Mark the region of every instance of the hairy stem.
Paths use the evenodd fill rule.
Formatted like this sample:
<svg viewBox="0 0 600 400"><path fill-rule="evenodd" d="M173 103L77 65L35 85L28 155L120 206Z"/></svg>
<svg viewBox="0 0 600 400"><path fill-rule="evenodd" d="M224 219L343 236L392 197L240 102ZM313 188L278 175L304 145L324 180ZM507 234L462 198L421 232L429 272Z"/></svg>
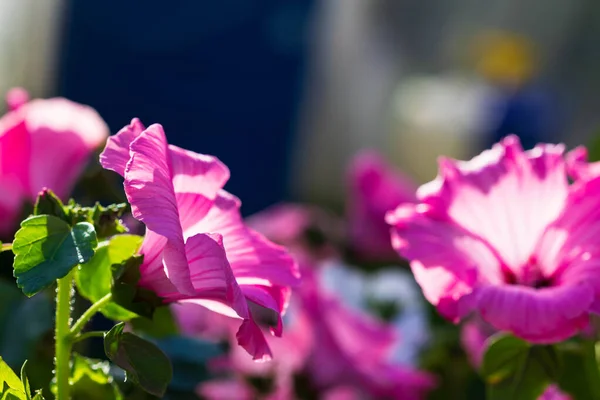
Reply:
<svg viewBox="0 0 600 400"><path fill-rule="evenodd" d="M72 291L73 271L57 281L55 333L55 373L57 393L56 400L70 400L70 395L69 379L70 375L70 360L72 343L70 339L70 320Z"/></svg>

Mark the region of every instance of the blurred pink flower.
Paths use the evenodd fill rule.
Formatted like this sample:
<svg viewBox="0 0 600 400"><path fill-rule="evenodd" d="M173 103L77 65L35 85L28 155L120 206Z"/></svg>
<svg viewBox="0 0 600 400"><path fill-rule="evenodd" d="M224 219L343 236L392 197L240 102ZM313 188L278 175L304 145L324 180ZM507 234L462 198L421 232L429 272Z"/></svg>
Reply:
<svg viewBox="0 0 600 400"><path fill-rule="evenodd" d="M346 307L338 298L322 289L317 277L311 269L305 268L303 272L304 281L299 296L302 308L307 315L314 337L313 347L307 362L306 368L311 377L311 381L322 391L339 387L353 388L369 398L418 399L424 398L426 393L436 385L433 377L426 373L409 367L391 363L389 359L394 345L398 338L392 326L378 321L366 314Z"/></svg>
<svg viewBox="0 0 600 400"><path fill-rule="evenodd" d="M567 166L570 177L571 176L575 179L583 179L581 180L591 179L600 175L600 162L587 163L588 153L585 147L580 146L569 152L566 158Z"/></svg>
<svg viewBox="0 0 600 400"><path fill-rule="evenodd" d="M356 156L350 163L348 174L348 208L347 213L350 244L359 256L370 259L379 260L395 259L397 255L391 245L390 236L390 227L385 221L385 213L406 202L412 203L416 202L416 184L391 166L376 151L364 151Z"/></svg>
<svg viewBox="0 0 600 400"><path fill-rule="evenodd" d="M125 178L125 191L132 208L132 215L146 225L146 235L140 251L144 256L144 264L140 267L141 277L139 285L152 290L166 302L192 302L227 316L243 320L237 334L238 343L258 360L270 358L270 351L262 332L255 322L248 305L248 300L272 310L279 316L273 334L282 335L281 315L285 310L290 293L290 287L299 283L299 273L291 256L283 249L244 225L239 211L240 200L221 189L229 178L229 169L215 157L194 153L168 144L162 127L156 123L145 129L139 120L135 119L109 140L99 159L104 168L115 171Z"/></svg>
<svg viewBox="0 0 600 400"><path fill-rule="evenodd" d="M63 199L68 196L79 175L82 171L90 154L105 140L109 133L108 127L95 110L89 107L75 103L63 98L37 99L30 101L25 90L18 88L10 91L7 95L7 102L11 110L0 119L0 234L10 233L24 201L34 201L41 190L48 187Z"/></svg>
<svg viewBox="0 0 600 400"><path fill-rule="evenodd" d="M513 332L517 336L536 343L547 343L565 340L588 326L590 312L600 311L600 238L597 234L600 214L600 179L578 180L572 185L568 183L562 145L541 144L524 153L516 136L509 136L489 150L467 162L441 159L439 177L418 189L419 204L406 204L387 214L387 220L393 227L393 245L401 255L411 261L412 270L426 297L446 317L456 322L470 312L475 312L496 329Z"/></svg>
<svg viewBox="0 0 600 400"><path fill-rule="evenodd" d="M208 400L252 400L256 398L253 388L248 384L242 380L230 379L221 379L219 380L213 380L201 383L198 387L196 391L201 398Z"/></svg>
<svg viewBox="0 0 600 400"><path fill-rule="evenodd" d="M338 252L334 245L342 240L343 225L340 220L320 208L310 205L291 203L280 203L272 206L247 218L246 223L254 229L260 232L271 240L286 247L294 254L310 255L314 259L322 259L336 256Z"/></svg>
<svg viewBox="0 0 600 400"><path fill-rule="evenodd" d="M486 340L496 332L484 322L478 319L474 319L464 324L461 331L461 343L473 368L479 369L483 360L486 349ZM555 385L549 385L542 395L537 400L571 400L571 397L563 392Z"/></svg>
<svg viewBox="0 0 600 400"><path fill-rule="evenodd" d="M389 361L392 348L398 339L392 327L376 320L361 312L348 309L332 294L324 292L313 270L306 267L302 269L303 283L295 292L289 314L290 320L286 322L286 334L280 338L269 336L267 340L273 353L273 359L268 363L257 364L251 362L247 355L234 348L223 362L215 364L222 369L233 371L236 377L260 377L272 380L273 387L266 399L293 399L297 390L318 393L325 398L360 398L421 399L435 384L432 376L412 368L395 364ZM173 307L179 320L183 311L192 311L189 305ZM298 377L304 377L300 387L296 387ZM183 333L190 333L184 326Z"/></svg>

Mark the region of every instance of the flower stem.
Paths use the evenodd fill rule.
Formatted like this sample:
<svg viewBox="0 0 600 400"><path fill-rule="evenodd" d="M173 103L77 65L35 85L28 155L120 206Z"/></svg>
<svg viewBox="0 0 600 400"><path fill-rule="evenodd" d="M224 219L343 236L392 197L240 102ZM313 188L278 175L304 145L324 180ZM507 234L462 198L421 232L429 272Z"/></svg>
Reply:
<svg viewBox="0 0 600 400"><path fill-rule="evenodd" d="M112 297L112 293L109 293L103 297L89 307L81 316L73 326L70 330L70 338L75 338L81 331L90 319L106 304L111 301Z"/></svg>
<svg viewBox="0 0 600 400"><path fill-rule="evenodd" d="M86 332L78 335L72 339L73 344L74 343L85 340L89 338L96 337L103 337L105 333L104 331L89 331L91 332Z"/></svg>
<svg viewBox="0 0 600 400"><path fill-rule="evenodd" d="M71 271L64 277L57 280L56 309L55 334L55 373L57 393L56 400L70 400L70 388L69 384L70 372L70 360L72 343L69 335L71 307L72 285L73 276Z"/></svg>
<svg viewBox="0 0 600 400"><path fill-rule="evenodd" d="M584 372L587 376L587 381L590 383L589 392L593 397L592 398L596 399L600 398L600 374L596 357L596 344L594 339L588 339L583 341L584 351Z"/></svg>

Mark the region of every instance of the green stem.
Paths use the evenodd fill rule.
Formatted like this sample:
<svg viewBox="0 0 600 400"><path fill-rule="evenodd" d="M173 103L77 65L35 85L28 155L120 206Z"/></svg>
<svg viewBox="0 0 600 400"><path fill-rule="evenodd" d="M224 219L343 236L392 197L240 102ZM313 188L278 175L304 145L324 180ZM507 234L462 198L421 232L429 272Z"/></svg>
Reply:
<svg viewBox="0 0 600 400"><path fill-rule="evenodd" d="M600 399L600 372L598 366L596 356L595 341L592 337L592 339L587 339L583 341L584 361L584 372L587 376L587 380L590 384L589 392L591 396L590 398L596 400Z"/></svg>
<svg viewBox="0 0 600 400"><path fill-rule="evenodd" d="M70 388L69 384L71 347L72 345L69 334L70 330L70 320L73 272L72 271L68 274L57 281L56 310L55 333L55 373L57 393L56 400L70 400Z"/></svg>
<svg viewBox="0 0 600 400"><path fill-rule="evenodd" d="M0 252L2 252L12 250L12 243L3 243L0 248Z"/></svg>
<svg viewBox="0 0 600 400"><path fill-rule="evenodd" d="M81 331L90 319L106 304L111 301L112 297L112 293L109 293L103 297L89 307L81 316L73 326L70 331L70 337L73 338L77 336Z"/></svg>
<svg viewBox="0 0 600 400"><path fill-rule="evenodd" d="M80 334L72 339L73 344L74 343L85 340L92 337L103 337L105 333L104 331L89 331L91 332L87 332Z"/></svg>

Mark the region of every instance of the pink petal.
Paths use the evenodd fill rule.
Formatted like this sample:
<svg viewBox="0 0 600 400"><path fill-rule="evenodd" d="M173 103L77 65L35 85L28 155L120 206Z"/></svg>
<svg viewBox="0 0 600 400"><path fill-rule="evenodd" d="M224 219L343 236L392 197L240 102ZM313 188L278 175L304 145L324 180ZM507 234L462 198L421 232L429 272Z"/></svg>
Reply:
<svg viewBox="0 0 600 400"><path fill-rule="evenodd" d="M283 327L282 314L286 311L291 295L291 291L290 287L276 286L247 285L239 282L242 291L247 299L261 306L272 310L277 313L277 325L272 328L272 333L279 337L282 335Z"/></svg>
<svg viewBox="0 0 600 400"><path fill-rule="evenodd" d="M556 221L550 225L541 240L536 251L537 259L539 266L547 277L550 277L559 284L566 282L570 283L585 282L593 286L596 296L600 298L600 242L598 238L600 234L600 225L598 221L600 217L600 177L585 181L581 181L572 186L564 211Z"/></svg>
<svg viewBox="0 0 600 400"><path fill-rule="evenodd" d="M138 252L144 256L143 263L140 267L140 286L155 286L156 293L166 293L176 291L176 289L166 276L163 264L163 252L168 240L167 238L156 233L150 230L146 229L143 242ZM160 288L151 282L160 282Z"/></svg>
<svg viewBox="0 0 600 400"><path fill-rule="evenodd" d="M461 311L458 303L463 296L468 295L479 282L502 283L501 267L498 258L487 243L450 221L437 219L431 212L430 205L407 205L399 207L387 215L387 222L392 225L392 245L404 257L410 260L413 273L425 296L432 304L438 306L443 315L452 320L459 319L468 309Z"/></svg>
<svg viewBox="0 0 600 400"><path fill-rule="evenodd" d="M485 286L478 289L477 298L477 308L483 319L499 330L509 331L522 338L534 343L551 343L565 340L576 334L589 323L588 310L594 295L592 289L584 284L537 289L515 285Z"/></svg>
<svg viewBox="0 0 600 400"><path fill-rule="evenodd" d="M126 166L130 158L130 145L145 129L143 125L139 119L133 118L131 123L123 128L115 135L108 138L105 149L100 155L100 164L106 169L112 170L122 176L124 176Z"/></svg>
<svg viewBox="0 0 600 400"><path fill-rule="evenodd" d="M358 390L354 387L350 386L338 386L328 390L323 393L323 400L360 400L364 398L364 395Z"/></svg>
<svg viewBox="0 0 600 400"><path fill-rule="evenodd" d="M172 145L169 145L169 151L173 180L173 184L179 210L181 224L184 232L188 231L196 222L201 220L208 212L218 194L229 178L229 169L215 157L191 152Z"/></svg>
<svg viewBox="0 0 600 400"><path fill-rule="evenodd" d="M416 201L416 185L391 167L385 161L378 153L371 151L366 151L359 154L352 160L349 170L349 186L348 219L350 239L354 248L363 255L372 259L393 258L394 253L390 243L390 230L384 219L386 213L403 203Z"/></svg>
<svg viewBox="0 0 600 400"><path fill-rule="evenodd" d="M190 275L195 291L194 297L219 301L232 308L241 318L249 318L249 312L245 298L236 281L225 254L222 243L222 237L217 234L198 234L188 239L185 245L187 258L189 263Z"/></svg>
<svg viewBox="0 0 600 400"><path fill-rule="evenodd" d="M220 380L213 380L201 383L196 390L199 396L207 400L252 400L256 397L251 386L242 380L230 380L222 379Z"/></svg>
<svg viewBox="0 0 600 400"><path fill-rule="evenodd" d="M0 119L0 188L0 203L4 211L4 219L11 220L17 217L23 200L29 195L30 180L29 177L30 163L31 139L24 120L16 113L9 113ZM7 221L9 228L13 223Z"/></svg>
<svg viewBox="0 0 600 400"><path fill-rule="evenodd" d="M234 271L236 279L245 278L251 279L253 284L263 284L289 286L296 286L299 282L299 274L297 266L286 250L282 247L272 243L258 233L251 230L244 225L239 211L240 201L234 196L224 191L220 191L213 206L206 217L190 228L186 233L195 232L216 232L222 235L227 257Z"/></svg>
<svg viewBox="0 0 600 400"><path fill-rule="evenodd" d="M239 328L240 322L239 316L235 315L232 317L219 313L215 312L198 302L191 300L173 304L171 309L177 321L179 327L182 333L189 336L196 336L210 340L218 341L229 338L231 332L235 332ZM249 355L243 350L241 350L246 357ZM238 347L234 347L230 350L234 351Z"/></svg>
<svg viewBox="0 0 600 400"><path fill-rule="evenodd" d="M539 400L572 400L572 397L563 392L555 385L550 385L545 391L538 399Z"/></svg>
<svg viewBox="0 0 600 400"><path fill-rule="evenodd" d="M144 223L148 229L168 239L164 249L163 259L166 275L181 293L191 295L195 293L191 280L187 260L185 255L184 242L175 195L171 179L171 173L168 162L167 144L165 136L161 126L156 124L151 126L139 135L130 145L130 159L125 170L125 190L132 209L133 216Z"/></svg>
<svg viewBox="0 0 600 400"><path fill-rule="evenodd" d="M420 200L429 205L441 216L446 216L454 223L477 236L486 240L501 256L505 264L520 278L520 268L527 263L538 241L547 225L557 218L564 206L568 190L564 161L562 157L563 145L540 145L524 153L516 136L509 136L489 150L466 162L447 160L440 160L440 174L436 180L420 188L418 192Z"/></svg>
<svg viewBox="0 0 600 400"><path fill-rule="evenodd" d="M580 146L569 152L566 157L566 163L569 175L577 180L585 180L600 176L600 162L596 162L588 163L588 153L586 147Z"/></svg>
<svg viewBox="0 0 600 400"><path fill-rule="evenodd" d="M9 90L6 96L6 100L9 110L12 111L16 110L28 102L30 98L28 93L24 88L16 87Z"/></svg>
<svg viewBox="0 0 600 400"><path fill-rule="evenodd" d="M230 175L229 169L219 160L213 156L195 153L178 147L173 145L169 145L169 151L173 176L173 185L176 193L190 193L199 194L209 199L214 199L228 180Z"/></svg>
<svg viewBox="0 0 600 400"><path fill-rule="evenodd" d="M60 197L64 198L68 195L78 176L85 166L88 158L91 154L106 138L109 132L107 125L94 109L60 98L45 100L33 100L22 106L15 112L20 114L23 118L30 136L31 144L29 179L29 195L33 198L45 187L51 189Z"/></svg>
<svg viewBox="0 0 600 400"><path fill-rule="evenodd" d="M282 203L270 207L245 219L247 225L271 240L284 245L289 245L297 241L311 224L314 210L308 206L298 204L286 203Z"/></svg>
<svg viewBox="0 0 600 400"><path fill-rule="evenodd" d="M272 355L268 344L261 330L252 319L244 321L237 332L236 337L239 345L243 347L248 353L252 355L255 361L267 361L272 359Z"/></svg>

